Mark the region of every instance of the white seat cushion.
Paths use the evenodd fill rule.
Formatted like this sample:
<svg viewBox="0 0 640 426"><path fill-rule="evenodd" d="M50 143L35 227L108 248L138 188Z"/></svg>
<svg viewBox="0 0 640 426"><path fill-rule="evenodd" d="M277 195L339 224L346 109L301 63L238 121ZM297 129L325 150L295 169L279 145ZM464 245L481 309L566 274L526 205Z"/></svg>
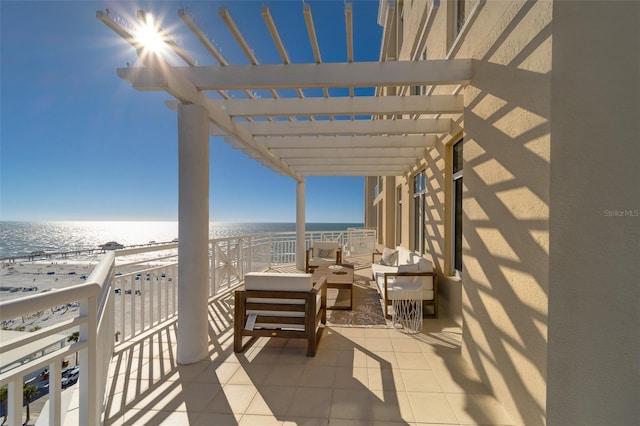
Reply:
<svg viewBox="0 0 640 426"><path fill-rule="evenodd" d="M313 288L312 274L302 273L278 273L256 272L245 274L245 290L288 291L294 291L298 292L309 291Z"/></svg>
<svg viewBox="0 0 640 426"><path fill-rule="evenodd" d="M300 273L276 273L254 272L245 275L245 290L307 292L313 289L312 274ZM304 304L304 300L296 299L260 298L255 298L247 297L247 303L266 303L299 305ZM289 311L247 310L247 314L255 314L263 316L298 317L304 317L304 312ZM256 323L255 328L284 329L289 329L304 330L304 325L288 324L272 324ZM321 309L321 294L316 295L316 313Z"/></svg>

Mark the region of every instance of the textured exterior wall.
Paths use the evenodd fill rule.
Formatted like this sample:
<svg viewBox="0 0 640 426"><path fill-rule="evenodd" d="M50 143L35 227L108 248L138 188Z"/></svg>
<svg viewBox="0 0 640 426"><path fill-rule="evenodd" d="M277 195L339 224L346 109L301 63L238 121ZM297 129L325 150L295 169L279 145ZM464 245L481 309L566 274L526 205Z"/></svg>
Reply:
<svg viewBox="0 0 640 426"><path fill-rule="evenodd" d="M463 353L516 422L526 425L636 424L640 414L640 333L636 330L640 320L640 167L640 85L640 3L636 2L488 0L452 58L475 58L473 81L464 89L465 113L451 118L464 129L463 275L461 281L450 275L450 149L453 134L443 138L418 161L410 174L396 179L403 189L403 245L414 249L412 175L427 167L427 230L424 245L439 274L442 314L463 323ZM451 2L442 0L427 40L427 59L444 59L451 50ZM405 1L404 42L399 59L408 60L423 9L432 2ZM434 93L451 93L452 87L438 87Z"/></svg>
<svg viewBox="0 0 640 426"><path fill-rule="evenodd" d="M640 420L640 235L640 48L640 2L567 2L557 1L553 7L554 21L552 94L551 211L548 391L548 423L555 425L637 425Z"/></svg>
<svg viewBox="0 0 640 426"><path fill-rule="evenodd" d="M514 419L526 425L544 425L546 413L549 239L551 17L551 2L488 2L482 11L457 55L475 57L473 81L465 90L464 143L463 260L463 353Z"/></svg>

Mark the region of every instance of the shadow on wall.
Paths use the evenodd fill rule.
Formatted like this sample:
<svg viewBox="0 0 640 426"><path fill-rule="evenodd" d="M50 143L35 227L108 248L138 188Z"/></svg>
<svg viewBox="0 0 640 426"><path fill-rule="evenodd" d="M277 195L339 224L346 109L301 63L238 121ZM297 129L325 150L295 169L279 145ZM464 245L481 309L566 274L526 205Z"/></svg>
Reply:
<svg viewBox="0 0 640 426"><path fill-rule="evenodd" d="M489 36L484 57L474 63L474 83L465 89L465 116L463 220L463 315L464 321L463 352L514 419L528 425L545 425L546 409L549 240L550 122L551 5L521 2L516 13L502 26L498 25Z"/></svg>

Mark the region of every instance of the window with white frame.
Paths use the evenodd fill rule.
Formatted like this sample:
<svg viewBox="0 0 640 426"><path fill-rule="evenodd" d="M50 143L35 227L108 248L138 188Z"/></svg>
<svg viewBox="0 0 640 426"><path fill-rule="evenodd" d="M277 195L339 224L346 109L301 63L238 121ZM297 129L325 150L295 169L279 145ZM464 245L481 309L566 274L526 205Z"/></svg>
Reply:
<svg viewBox="0 0 640 426"><path fill-rule="evenodd" d="M453 267L457 272L462 272L462 218L463 212L462 208L463 194L463 141L462 139L453 145L452 178L452 184L453 224L452 241Z"/></svg>
<svg viewBox="0 0 640 426"><path fill-rule="evenodd" d="M414 241L414 245L413 249L421 254L424 254L425 246L425 234L426 212L425 206L426 200L426 174L424 170L414 177L413 182L414 192L413 190L414 206L414 227L413 231Z"/></svg>

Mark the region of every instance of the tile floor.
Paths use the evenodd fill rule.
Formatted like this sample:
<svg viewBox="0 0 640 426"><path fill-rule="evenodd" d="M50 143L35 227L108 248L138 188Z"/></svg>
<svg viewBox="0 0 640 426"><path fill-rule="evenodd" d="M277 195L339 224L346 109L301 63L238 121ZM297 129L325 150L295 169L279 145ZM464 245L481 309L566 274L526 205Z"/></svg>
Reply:
<svg viewBox="0 0 640 426"><path fill-rule="evenodd" d="M118 348L112 361L105 416L105 425L421 425L513 425L504 409L487 390L469 365L460 355L461 329L445 320L425 319L423 333L411 335L387 328L326 327L315 357L306 357L306 345L302 340L261 338L239 355L233 352L232 312L227 302L230 295L223 295L210 304L209 355L206 360L188 366L176 365L176 323L168 323ZM65 419L72 422L77 415L77 403Z"/></svg>

